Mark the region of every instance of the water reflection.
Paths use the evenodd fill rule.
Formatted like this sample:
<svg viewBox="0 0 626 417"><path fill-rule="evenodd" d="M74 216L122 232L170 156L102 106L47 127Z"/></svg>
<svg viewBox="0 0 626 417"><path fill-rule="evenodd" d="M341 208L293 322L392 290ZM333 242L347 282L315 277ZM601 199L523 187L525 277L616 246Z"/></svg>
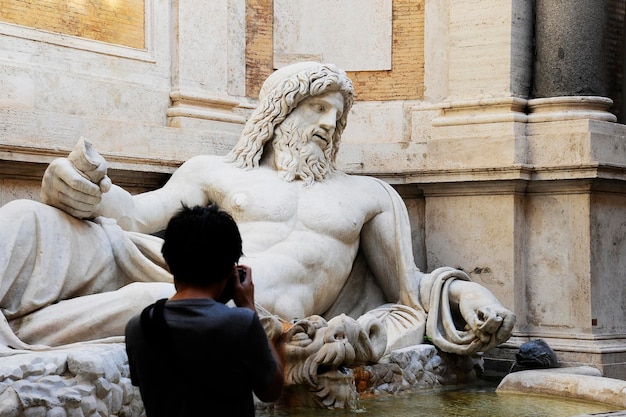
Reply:
<svg viewBox="0 0 626 417"><path fill-rule="evenodd" d="M614 411L620 408L608 405L557 397L496 393L494 383L486 383L476 387L461 389L448 388L418 392L393 396L387 396L374 399L362 400L360 410L323 410L301 409L257 411L257 416L262 417L276 416L325 417L361 416L384 417L406 417L410 416L431 417L566 417Z"/></svg>

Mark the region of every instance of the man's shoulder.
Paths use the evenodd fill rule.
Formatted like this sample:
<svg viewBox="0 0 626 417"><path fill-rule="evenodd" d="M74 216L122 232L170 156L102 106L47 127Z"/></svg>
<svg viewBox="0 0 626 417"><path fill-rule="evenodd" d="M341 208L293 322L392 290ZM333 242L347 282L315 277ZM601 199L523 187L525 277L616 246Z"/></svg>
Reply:
<svg viewBox="0 0 626 417"><path fill-rule="evenodd" d="M247 308L231 307L215 301L207 299L182 299L173 301L171 300L166 303L166 307L168 310L168 314L188 316L203 321L202 315L206 315L215 319L220 318L228 320L244 321L248 322L252 321L255 313Z"/></svg>
<svg viewBox="0 0 626 417"><path fill-rule="evenodd" d="M143 337L143 333L141 325L140 315L134 315L127 323L125 329L125 340L127 347L130 345L137 345L141 341Z"/></svg>
<svg viewBox="0 0 626 417"><path fill-rule="evenodd" d="M126 326L126 332L134 331L140 327L140 315L136 315L132 317L131 317L127 323Z"/></svg>

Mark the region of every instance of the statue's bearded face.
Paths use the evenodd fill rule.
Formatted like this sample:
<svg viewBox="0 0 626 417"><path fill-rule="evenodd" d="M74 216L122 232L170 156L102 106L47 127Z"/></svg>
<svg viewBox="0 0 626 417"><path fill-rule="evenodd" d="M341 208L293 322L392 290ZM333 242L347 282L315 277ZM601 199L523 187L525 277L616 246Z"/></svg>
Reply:
<svg viewBox="0 0 626 417"><path fill-rule="evenodd" d="M332 144L337 122L342 115L343 105L343 96L338 92L330 92L318 96L310 97L302 101L285 119L275 130L275 137L273 143L275 154L275 161L280 177L288 181L300 178L306 185L310 185L314 182L323 180L331 170Z"/></svg>

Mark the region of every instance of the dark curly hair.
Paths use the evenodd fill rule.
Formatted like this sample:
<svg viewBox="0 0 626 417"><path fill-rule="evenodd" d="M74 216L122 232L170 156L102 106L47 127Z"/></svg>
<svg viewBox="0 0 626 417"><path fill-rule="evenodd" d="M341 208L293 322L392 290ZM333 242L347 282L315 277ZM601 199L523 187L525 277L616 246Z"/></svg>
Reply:
<svg viewBox="0 0 626 417"><path fill-rule="evenodd" d="M165 232L162 253L176 281L188 283L193 285L204 286L227 278L242 254L242 240L236 223L232 217L215 204L211 204L207 206L197 206L190 208L184 205L180 211L170 220Z"/></svg>

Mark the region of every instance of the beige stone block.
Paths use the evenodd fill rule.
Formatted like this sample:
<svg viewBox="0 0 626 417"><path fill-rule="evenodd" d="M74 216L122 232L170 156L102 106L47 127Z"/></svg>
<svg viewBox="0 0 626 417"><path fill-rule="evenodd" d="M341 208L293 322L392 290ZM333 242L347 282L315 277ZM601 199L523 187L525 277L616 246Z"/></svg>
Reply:
<svg viewBox="0 0 626 417"><path fill-rule="evenodd" d="M592 303L591 304L593 334L598 335L619 335L626 337L626 284L624 279L626 275L626 223L626 191L622 185L621 190L617 187L604 189L604 192L596 192L591 195L590 224L591 284ZM626 354L622 362L626 362Z"/></svg>
<svg viewBox="0 0 626 417"><path fill-rule="evenodd" d="M473 0L469 1L455 0L450 3L448 27L449 45L447 53L448 57L448 76L449 96L456 97L496 96L507 95L510 90L511 48L510 28L512 16L512 2L503 2L494 8L491 2L483 0Z"/></svg>
<svg viewBox="0 0 626 417"><path fill-rule="evenodd" d="M417 143L425 143L432 139L433 133L433 128L432 124L433 120L442 115L443 113L442 109L437 106L430 106L426 104L422 106L417 105L408 110L409 113L407 117L409 118L411 130L410 135L411 141Z"/></svg>
<svg viewBox="0 0 626 417"><path fill-rule="evenodd" d="M464 270L475 281L491 290L504 306L514 311L518 309L514 291L516 287L515 279L519 279L520 272L516 252L519 244L517 240L519 231L516 216L516 198L512 195L501 194L491 195L485 193L481 195L475 190L465 189L465 196L461 188L454 193L437 194L437 190L444 190L446 185L433 185L425 190L426 203L425 216L426 253L428 271L443 266L449 266Z"/></svg>
<svg viewBox="0 0 626 417"><path fill-rule="evenodd" d="M331 62L347 71L392 70L392 0L345 0L341 2L325 0L318 0L314 2L299 0L275 0L273 5L274 9L274 68L304 60L314 60L322 62Z"/></svg>
<svg viewBox="0 0 626 417"><path fill-rule="evenodd" d="M589 206L589 196L582 192L576 193L560 193L555 188L549 192L529 196L526 201L526 245L525 249L526 277L527 318L529 325L552 329L556 332L564 334L591 328L590 308L591 300L590 276L591 270L589 248L590 243Z"/></svg>
<svg viewBox="0 0 626 417"><path fill-rule="evenodd" d="M555 182L532 187L525 206L526 220L526 244L524 254L526 265L526 278L527 316L529 326L556 336L570 337L574 334L587 334L587 337L604 338L624 337L626 333L626 291L622 278L626 273L626 262L621 255L626 252L626 222L626 195L622 185L582 180L576 183L564 182Z"/></svg>
<svg viewBox="0 0 626 417"><path fill-rule="evenodd" d="M336 163L337 167L343 171L350 173L361 172L363 168L362 158L363 150L363 146L354 144L346 143L342 142L340 149L337 155Z"/></svg>
<svg viewBox="0 0 626 417"><path fill-rule="evenodd" d="M412 185L402 185L398 184L393 186L402 198L406 206L410 221L411 229L411 237L413 250L413 254L416 266L423 272L427 272L427 265L425 241L425 201L420 191Z"/></svg>
<svg viewBox="0 0 626 417"><path fill-rule="evenodd" d="M228 13L237 9L229 8L228 2L199 2L192 0L181 0L177 3L178 9L177 34L173 52L175 56L174 63L176 67L173 72L174 78L173 82L174 86L224 93L227 91L229 73L228 68L229 51L226 47L230 33L228 26L232 21Z"/></svg>
<svg viewBox="0 0 626 417"><path fill-rule="evenodd" d="M40 181L32 180L8 179L4 179L0 178L0 206L2 206L10 201L22 198L39 201Z"/></svg>
<svg viewBox="0 0 626 417"><path fill-rule="evenodd" d="M342 137L342 143L368 144L395 143L409 140L406 133L407 126L405 106L404 102L400 101L383 102L377 101L371 102L356 102L350 113L347 126Z"/></svg>
<svg viewBox="0 0 626 417"><path fill-rule="evenodd" d="M568 120L537 123L528 123L528 162L534 165L541 166L568 165L572 166L596 163L603 163L623 165L626 160L626 126L614 123L602 121L581 119L582 120Z"/></svg>
<svg viewBox="0 0 626 417"><path fill-rule="evenodd" d="M425 160L426 156L424 144L418 144L410 142L402 142L398 143L391 143L369 144L360 145L360 163L348 172L355 174L375 175L385 179L392 183L401 182L405 182L403 175L419 169L423 169L425 165Z"/></svg>
<svg viewBox="0 0 626 417"><path fill-rule="evenodd" d="M515 164L526 163L526 150L525 123L509 122L495 122L460 125L440 126L433 127L432 136L427 143L427 168L432 169L457 168L466 169L505 166Z"/></svg>
<svg viewBox="0 0 626 417"><path fill-rule="evenodd" d="M36 100L35 93L35 87L34 82L30 74L26 73L22 70L17 68L5 68L0 79L0 107L33 108Z"/></svg>

